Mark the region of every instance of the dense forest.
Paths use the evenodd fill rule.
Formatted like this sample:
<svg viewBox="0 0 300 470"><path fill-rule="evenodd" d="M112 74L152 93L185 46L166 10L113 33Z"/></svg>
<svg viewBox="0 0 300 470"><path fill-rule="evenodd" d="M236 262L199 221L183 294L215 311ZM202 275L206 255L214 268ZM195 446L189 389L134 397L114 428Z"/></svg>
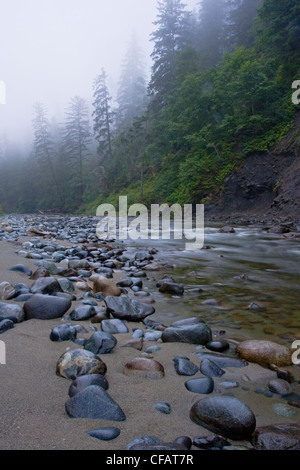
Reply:
<svg viewBox="0 0 300 470"><path fill-rule="evenodd" d="M97 206L105 201L117 205L119 195L128 195L128 203L201 203L209 201L219 192L226 177L240 166L249 153L265 151L285 136L291 127L298 107L292 101L292 83L300 77L300 0L202 0L197 11L189 12L180 0L159 0L157 7L157 15L151 38L153 46L151 79L147 80L142 53L134 36L124 58L117 97L113 100L109 90L107 72L102 68L92 84L93 102L90 107L85 97L74 96L65 110L65 121L60 123L50 116L42 103L35 104L32 123L34 139L31 152L25 155L2 137L0 143L0 204L5 212L33 213L37 210L95 214Z"/></svg>

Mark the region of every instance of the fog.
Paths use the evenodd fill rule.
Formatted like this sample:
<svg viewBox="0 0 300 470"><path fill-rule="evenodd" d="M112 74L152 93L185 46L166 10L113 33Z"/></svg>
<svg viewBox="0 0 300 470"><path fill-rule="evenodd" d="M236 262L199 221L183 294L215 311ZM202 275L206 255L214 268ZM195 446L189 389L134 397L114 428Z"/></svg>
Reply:
<svg viewBox="0 0 300 470"><path fill-rule="evenodd" d="M65 107L70 99L75 95L79 95L90 101L92 96L92 84L95 77L104 67L109 77L108 87L113 96L116 91L122 63L133 33L144 53L146 69L150 77L151 63L150 56L154 44L149 41L151 32L155 29L153 25L157 12L157 0L0 0L0 83L5 84L6 92L6 105L0 104L0 135L6 134L9 140L19 142L32 139L31 123L34 103L41 102L47 106L50 117L55 116L58 121L62 120ZM194 9L200 0L189 0L184 2L189 10Z"/></svg>

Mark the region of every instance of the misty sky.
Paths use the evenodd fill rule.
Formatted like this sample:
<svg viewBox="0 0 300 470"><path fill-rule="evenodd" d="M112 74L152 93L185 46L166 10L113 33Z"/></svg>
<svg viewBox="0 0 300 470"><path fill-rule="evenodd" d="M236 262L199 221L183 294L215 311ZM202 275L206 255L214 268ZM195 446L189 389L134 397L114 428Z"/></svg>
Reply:
<svg viewBox="0 0 300 470"><path fill-rule="evenodd" d="M109 76L108 86L112 95L116 90L120 74L120 68L133 32L145 54L145 63L150 74L151 63L149 56L153 48L153 43L149 41L150 34L156 27L152 25L157 13L157 0L0 0L0 81L4 81L6 86L6 105L0 105L0 135L6 133L10 140L32 139L31 125L34 103L40 102L46 105L49 111L49 117L55 115L58 120L63 120L63 113L69 100L76 94L91 100L93 81L103 66ZM188 0L184 1L190 11L198 4L200 0Z"/></svg>

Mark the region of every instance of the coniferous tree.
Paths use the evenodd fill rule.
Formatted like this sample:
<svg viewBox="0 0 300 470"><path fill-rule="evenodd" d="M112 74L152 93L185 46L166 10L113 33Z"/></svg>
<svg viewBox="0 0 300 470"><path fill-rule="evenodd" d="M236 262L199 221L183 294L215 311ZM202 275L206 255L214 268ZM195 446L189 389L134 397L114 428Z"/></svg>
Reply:
<svg viewBox="0 0 300 470"><path fill-rule="evenodd" d="M151 56L154 62L152 69L152 75L149 88L152 95L158 98L162 107L165 105L166 95L172 92L175 63L178 51L182 48L184 29L183 25L185 17L185 5L179 0L163 0L158 2L158 10L157 19L154 23L157 27L156 31L152 33L151 39L154 43L154 48Z"/></svg>
<svg viewBox="0 0 300 470"><path fill-rule="evenodd" d="M299 41L300 33L300 4L298 0L286 0L282 1L274 0L264 0L263 4L259 11L258 20L258 41L261 49L267 52L269 56L273 57L275 61L281 68L283 75L287 76L299 73L300 65L300 45Z"/></svg>
<svg viewBox="0 0 300 470"><path fill-rule="evenodd" d="M64 200L58 178L55 168L54 163L55 154L54 149L54 143L50 131L50 125L47 117L46 110L40 103L37 103L34 108L35 115L33 120L34 138L34 148L35 156L42 170L40 177L44 181L44 185L48 186L48 190L54 185L56 192L50 191L50 194L54 195L58 195L60 205L62 209L64 205ZM46 177L49 172L50 179Z"/></svg>
<svg viewBox="0 0 300 470"><path fill-rule="evenodd" d="M88 106L85 100L79 96L75 96L70 101L66 111L66 118L64 130L64 152L68 160L68 183L72 191L68 194L73 203L78 206L82 203L85 187L85 169L84 165L86 157L89 153L89 146L91 142L91 137Z"/></svg>
<svg viewBox="0 0 300 470"><path fill-rule="evenodd" d="M199 41L200 47L199 47L201 55L205 58L205 63L207 67L215 66L222 56L225 51L225 33L226 9L224 0L203 0L201 4L199 31Z"/></svg>
<svg viewBox="0 0 300 470"><path fill-rule="evenodd" d="M133 120L143 114L146 108L147 102L147 95L145 73L142 52L138 45L135 36L133 35L124 61L119 86L117 99L118 105L117 116L119 129L132 124Z"/></svg>
<svg viewBox="0 0 300 470"><path fill-rule="evenodd" d="M227 21L226 30L229 49L232 50L237 46L253 47L255 38L254 27L254 21L257 16L258 10L262 3L262 0L226 0L227 14Z"/></svg>
<svg viewBox="0 0 300 470"><path fill-rule="evenodd" d="M105 187L106 183L105 172L105 163L112 159L112 136L113 114L110 103L112 99L109 93L108 88L106 83L107 77L105 70L102 69L101 74L96 77L93 88L94 89L93 114L92 112L94 125L93 124L94 136L98 144L97 150L99 170L101 177L102 186Z"/></svg>

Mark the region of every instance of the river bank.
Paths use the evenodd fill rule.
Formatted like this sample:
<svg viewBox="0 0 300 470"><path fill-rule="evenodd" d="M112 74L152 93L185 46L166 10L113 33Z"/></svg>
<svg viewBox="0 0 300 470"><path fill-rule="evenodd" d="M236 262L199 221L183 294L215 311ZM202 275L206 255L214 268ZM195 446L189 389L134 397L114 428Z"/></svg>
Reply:
<svg viewBox="0 0 300 470"><path fill-rule="evenodd" d="M81 283L89 283L89 273L68 275L75 288L70 307L63 317L45 320L33 319L14 324L14 328L5 331L0 337L6 346L6 364L0 367L2 413L1 411L0 449L67 449L124 450L135 439L152 435L163 442L172 442L181 436L188 436L194 443L199 437L213 436L215 433L195 423L190 416L191 407L201 399L231 395L248 406L255 416L257 428L269 425L299 423L299 367L292 365L283 367L291 381L292 393L286 396L271 392L269 383L278 380L278 373L270 368L253 362L241 367L223 366L223 375L213 377L213 390L209 393L196 393L187 389L185 383L191 379L208 377L199 370L203 361L202 353L212 353L203 344L162 341L164 330L176 322L196 318L203 320L212 332L212 340L228 342L229 349L221 355L234 358L237 344L250 339L271 340L288 348L299 334L296 299L291 291L290 305L294 308L292 313L286 311L286 305L276 306L270 303L274 282L285 291L292 290L299 276L297 258L293 251L299 248L295 239L283 240L237 228L234 234L220 234L216 226L207 230L206 249L201 251L201 258L186 252L174 242L142 247L132 242L123 247L116 242L110 243L114 255L103 259L103 254L111 252L86 249L97 244L94 235L95 221L91 218L74 218L23 216L3 219L0 263L1 283L6 282L13 286L23 283L31 289L35 281L23 272L7 270L21 264L33 272L45 265L50 269L54 264L58 270L52 277L59 279L70 260L88 260L107 268L110 261L115 263L110 281L117 285L121 280L138 279L143 282L140 288L123 287L122 296L154 307L155 313L139 322L129 320L123 321L129 332L112 334L118 342L110 353L99 355L107 367L106 377L109 384L108 393L124 412L126 420L119 422L101 419L71 418L65 409L71 380L58 375L56 367L60 357L70 350L82 349L85 341L102 328L100 323L92 323L92 317L87 320L71 320L65 316L88 300L95 302L97 311L100 315L106 307L105 299L88 296ZM137 358L153 359L163 366L164 374L159 380L124 374L127 364ZM63 324L79 325L86 330L77 335L82 344L72 341L55 342L50 340L50 331ZM184 295L161 292L156 283L165 276L172 276L176 284L184 286ZM110 441L99 440L86 434L103 427L117 427L120 432L118 437ZM199 369L192 375L180 375L174 365L174 358L186 357ZM250 434L248 439L228 439L227 446L252 448L253 444ZM287 243L285 251L272 266L267 254L277 249L282 241ZM152 407L158 403L170 404L171 413L167 414ZM240 240L247 241L247 250L253 253L252 260L242 254ZM15 297L2 302L24 307L26 302L17 302ZM132 344L134 330L141 330L140 337ZM268 270L286 270L289 266L289 272L277 272L275 278ZM62 260L53 262L54 253L61 253ZM143 260L137 253L146 252L149 259ZM80 250L88 252L86 256L79 254ZM77 246L77 252L69 252Z"/></svg>

